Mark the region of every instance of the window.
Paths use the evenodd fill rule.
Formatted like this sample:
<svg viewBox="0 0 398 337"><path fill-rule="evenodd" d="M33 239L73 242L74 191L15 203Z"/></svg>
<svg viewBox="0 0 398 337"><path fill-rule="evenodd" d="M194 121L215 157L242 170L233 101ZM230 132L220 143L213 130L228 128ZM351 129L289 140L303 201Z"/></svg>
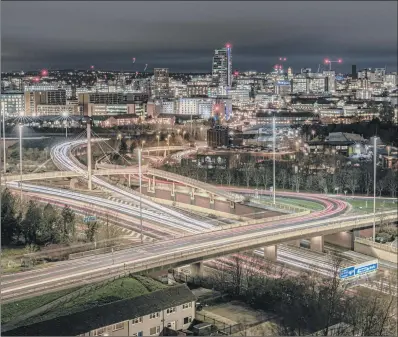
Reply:
<svg viewBox="0 0 398 337"><path fill-rule="evenodd" d="M106 329L105 327L101 328L98 329L94 330L93 331L93 336L101 336L105 333Z"/></svg>
<svg viewBox="0 0 398 337"><path fill-rule="evenodd" d="M138 331L140 332L134 333L130 336L137 337L142 337L143 335L143 331Z"/></svg>
<svg viewBox="0 0 398 337"><path fill-rule="evenodd" d="M192 302L188 302L190 303L183 304L182 308L183 306L183 309L191 308L192 306Z"/></svg>
<svg viewBox="0 0 398 337"><path fill-rule="evenodd" d="M187 324L192 322L192 316L187 316L189 317L185 317L184 320L184 324Z"/></svg>
<svg viewBox="0 0 398 337"><path fill-rule="evenodd" d="M135 324L142 323L142 317L137 317L139 318L134 318L132 321L133 326Z"/></svg>
<svg viewBox="0 0 398 337"><path fill-rule="evenodd" d="M150 335L155 335L160 333L160 326L158 326L150 328Z"/></svg>
<svg viewBox="0 0 398 337"><path fill-rule="evenodd" d="M175 312L176 310L176 308L174 307L170 307L172 308L168 308L166 311L167 314L170 314Z"/></svg>
<svg viewBox="0 0 398 337"><path fill-rule="evenodd" d="M150 319L152 319L160 317L160 313L158 312L154 313L152 313L148 316L150 316Z"/></svg>
<svg viewBox="0 0 398 337"><path fill-rule="evenodd" d="M113 331L124 329L124 322L120 322L120 323L113 324L112 328L112 332Z"/></svg>

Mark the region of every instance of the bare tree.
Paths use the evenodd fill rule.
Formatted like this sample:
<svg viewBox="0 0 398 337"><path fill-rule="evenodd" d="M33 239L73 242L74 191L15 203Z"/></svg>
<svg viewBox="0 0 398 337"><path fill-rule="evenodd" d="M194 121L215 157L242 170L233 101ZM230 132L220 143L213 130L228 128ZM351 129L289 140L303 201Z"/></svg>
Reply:
<svg viewBox="0 0 398 337"><path fill-rule="evenodd" d="M349 171L348 170L347 179L347 186L351 191L352 195L356 194L355 193L355 192L359 186L359 174L358 170L354 169L353 169Z"/></svg>
<svg viewBox="0 0 398 337"><path fill-rule="evenodd" d="M378 181L377 179L376 186L377 191L378 189L379 195L380 196L381 196L384 189L385 189L386 181L383 179L379 179Z"/></svg>
<svg viewBox="0 0 398 337"><path fill-rule="evenodd" d="M225 170L225 175L226 181L228 184L230 186L233 179L233 174L232 170L228 169Z"/></svg>
<svg viewBox="0 0 398 337"><path fill-rule="evenodd" d="M395 197L397 190L398 186L398 182L396 174L394 174L392 170L389 170L387 174L383 179L384 181L385 179L385 184L391 194L391 197Z"/></svg>

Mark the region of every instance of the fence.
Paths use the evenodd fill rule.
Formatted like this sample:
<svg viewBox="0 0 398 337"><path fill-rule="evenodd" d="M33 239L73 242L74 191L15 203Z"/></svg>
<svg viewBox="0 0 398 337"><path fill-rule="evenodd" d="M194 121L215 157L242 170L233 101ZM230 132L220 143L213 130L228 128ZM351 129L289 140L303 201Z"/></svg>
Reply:
<svg viewBox="0 0 398 337"><path fill-rule="evenodd" d="M242 328L241 324L230 325L224 322L220 321L205 314L206 313L201 313L197 311L196 310L195 318L196 320L212 324L212 333L216 332L227 335L231 335L235 333L237 333L242 330Z"/></svg>

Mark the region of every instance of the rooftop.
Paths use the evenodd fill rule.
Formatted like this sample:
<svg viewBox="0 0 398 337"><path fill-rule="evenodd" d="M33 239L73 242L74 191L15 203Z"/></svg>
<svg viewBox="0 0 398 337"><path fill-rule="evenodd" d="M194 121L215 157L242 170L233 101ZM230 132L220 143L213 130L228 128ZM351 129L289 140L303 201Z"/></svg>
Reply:
<svg viewBox="0 0 398 337"><path fill-rule="evenodd" d="M139 296L115 301L83 310L82 307L77 311L34 323L28 324L24 322L25 325L5 332L9 336L69 336L78 335L102 327L139 317L171 307L197 300L195 296L185 284L169 287Z"/></svg>

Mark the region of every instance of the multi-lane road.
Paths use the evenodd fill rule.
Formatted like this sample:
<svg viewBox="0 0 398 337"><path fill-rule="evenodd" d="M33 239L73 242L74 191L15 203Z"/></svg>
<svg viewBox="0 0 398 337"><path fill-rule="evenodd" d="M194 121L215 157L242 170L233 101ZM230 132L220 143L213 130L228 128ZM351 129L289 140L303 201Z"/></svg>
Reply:
<svg viewBox="0 0 398 337"><path fill-rule="evenodd" d="M147 230L158 231L164 231L170 234L175 230L190 234L177 238L144 245L134 248L103 255L56 263L44 269L2 276L1 283L2 287L1 294L4 299L18 298L31 293L41 292L45 289L71 286L100 279L105 276L118 274L125 270L136 271L146 270L152 267L164 267L170 264L187 262L214 256L213 251L217 249L219 254L231 252L239 246L239 250L250 249L252 240L262 239L267 242L268 238L276 235L294 232L298 233L305 229L316 230L330 224L330 218L342 215L347 208L346 202L330 198L323 195L300 195L303 199L314 200L323 204L324 209L309 214L286 219L280 219L271 223L265 219L262 223L220 230L208 222L194 219L173 209L162 206L127 189L112 185L104 179L93 177L93 183L97 184L100 188L131 200L132 205L123 205L114 201L98 197L84 195L74 192L26 184L22 188L28 193L46 198L54 198L60 202L75 203L76 207L91 204L118 213L122 217L138 219L141 214L137 206L141 198L144 207L142 215ZM54 162L61 170L70 170L81 173L84 178L86 172L84 167L74 159L70 152L74 146L84 145L86 141L75 141L61 144L54 147L51 153ZM358 216L341 218L341 223L358 221ZM373 218L368 218L361 216L362 223L371 222ZM9 183L10 187L17 188L16 183Z"/></svg>

